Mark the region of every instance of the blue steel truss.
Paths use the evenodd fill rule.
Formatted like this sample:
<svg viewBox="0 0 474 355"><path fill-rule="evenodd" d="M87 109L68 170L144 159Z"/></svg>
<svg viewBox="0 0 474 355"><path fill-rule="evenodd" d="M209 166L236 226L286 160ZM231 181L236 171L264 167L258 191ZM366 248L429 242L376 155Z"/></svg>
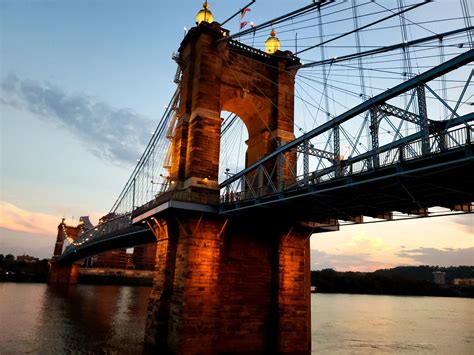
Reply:
<svg viewBox="0 0 474 355"><path fill-rule="evenodd" d="M474 49L469 51L376 96L279 148L269 155L229 178L221 184L221 203L228 203L252 199L258 204L258 199L263 196L278 193L301 185L316 184L327 180L356 174L415 159L420 159L449 150L472 145L472 125L468 124L474 119L474 113L459 116L452 108L451 120L437 121L427 119L424 94L427 83L474 60ZM354 117L366 113L373 117L371 129L372 135L372 150L347 159L341 159L336 152L320 151L313 149L311 141ZM388 116L395 116L418 125L420 131L379 147L377 127L381 119ZM405 93L415 88L418 96L418 114L387 104L388 100ZM305 166L304 175L297 175L295 170L291 168L291 157L293 152L299 152ZM317 159L316 167L321 167L321 160L327 161L331 166L309 171L308 166L309 156ZM281 178L285 167L290 173L285 180ZM472 70L466 82L466 87L471 83ZM241 208L238 203L233 210Z"/></svg>

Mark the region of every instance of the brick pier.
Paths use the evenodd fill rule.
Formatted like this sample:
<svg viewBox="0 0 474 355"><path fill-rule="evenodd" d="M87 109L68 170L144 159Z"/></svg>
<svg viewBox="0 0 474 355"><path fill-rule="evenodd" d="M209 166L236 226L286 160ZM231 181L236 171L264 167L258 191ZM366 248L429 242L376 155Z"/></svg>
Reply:
<svg viewBox="0 0 474 355"><path fill-rule="evenodd" d="M310 300L309 229L270 222L223 218L218 215L184 212L155 221L160 225L155 231L162 241L158 243L156 276L150 300L147 324L146 340L149 345L178 354L256 353L308 354L310 350Z"/></svg>

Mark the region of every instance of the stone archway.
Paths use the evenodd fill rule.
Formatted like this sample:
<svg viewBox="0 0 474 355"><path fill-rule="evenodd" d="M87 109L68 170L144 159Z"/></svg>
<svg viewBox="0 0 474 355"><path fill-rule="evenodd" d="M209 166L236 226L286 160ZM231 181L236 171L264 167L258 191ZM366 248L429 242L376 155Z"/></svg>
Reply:
<svg viewBox="0 0 474 355"><path fill-rule="evenodd" d="M223 120L221 130L221 132L219 166L219 184L226 180L232 175L244 169L247 165L247 147L249 136L248 129L244 121L237 113L223 110L221 112L221 116Z"/></svg>

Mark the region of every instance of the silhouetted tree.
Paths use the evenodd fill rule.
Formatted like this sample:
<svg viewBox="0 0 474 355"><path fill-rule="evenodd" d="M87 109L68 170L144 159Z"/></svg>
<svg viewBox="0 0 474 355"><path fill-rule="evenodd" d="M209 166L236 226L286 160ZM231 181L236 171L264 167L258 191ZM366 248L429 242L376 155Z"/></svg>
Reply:
<svg viewBox="0 0 474 355"><path fill-rule="evenodd" d="M416 267L408 266L398 267L391 269L378 270L372 273L352 272L337 272L332 269L327 269L311 272L311 281L312 285L317 287L318 292L335 293L387 294L400 295L454 296L465 296L472 297L473 290L465 289L461 290L438 285L433 283L433 271L440 271L446 272L446 279L449 284L454 278L474 278L474 267L470 266L451 267L447 268L436 266L421 265Z"/></svg>

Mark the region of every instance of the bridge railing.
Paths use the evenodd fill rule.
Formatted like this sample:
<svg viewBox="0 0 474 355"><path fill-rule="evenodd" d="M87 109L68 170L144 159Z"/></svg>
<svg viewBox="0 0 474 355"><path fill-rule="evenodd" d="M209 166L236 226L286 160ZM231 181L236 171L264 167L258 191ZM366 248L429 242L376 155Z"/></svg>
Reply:
<svg viewBox="0 0 474 355"><path fill-rule="evenodd" d="M245 53L249 53L253 55L259 56L270 59L272 56L256 48L249 46L237 41L231 40L228 41L228 46L232 47Z"/></svg>
<svg viewBox="0 0 474 355"><path fill-rule="evenodd" d="M421 159L430 156L471 145L474 138L474 125L466 123L461 127L457 127L431 135L427 137L409 140L403 139L378 149L377 153L373 152L368 152L356 157L340 161L338 165L332 166L313 172L285 179L279 182L270 180L270 173L264 174L268 180L260 185L255 185L255 176L259 174L259 170L250 177L245 175L240 179L222 187L221 192L221 203L232 203L261 198L309 185L315 185L332 180L379 169L417 159ZM424 152L423 148L427 140L429 144L429 152ZM258 169L264 169L263 165Z"/></svg>
<svg viewBox="0 0 474 355"><path fill-rule="evenodd" d="M128 214L118 215L105 221L100 223L92 228L82 233L68 248L76 248L81 246L88 242L97 240L124 229L131 226L131 213L126 213Z"/></svg>
<svg viewBox="0 0 474 355"><path fill-rule="evenodd" d="M184 190L170 190L158 195L154 199L135 209L131 214L132 219L137 216L163 204L164 203L170 201L190 202L211 205L215 205L219 204L219 196L215 193L211 191L205 191L207 190L196 192L198 191Z"/></svg>

